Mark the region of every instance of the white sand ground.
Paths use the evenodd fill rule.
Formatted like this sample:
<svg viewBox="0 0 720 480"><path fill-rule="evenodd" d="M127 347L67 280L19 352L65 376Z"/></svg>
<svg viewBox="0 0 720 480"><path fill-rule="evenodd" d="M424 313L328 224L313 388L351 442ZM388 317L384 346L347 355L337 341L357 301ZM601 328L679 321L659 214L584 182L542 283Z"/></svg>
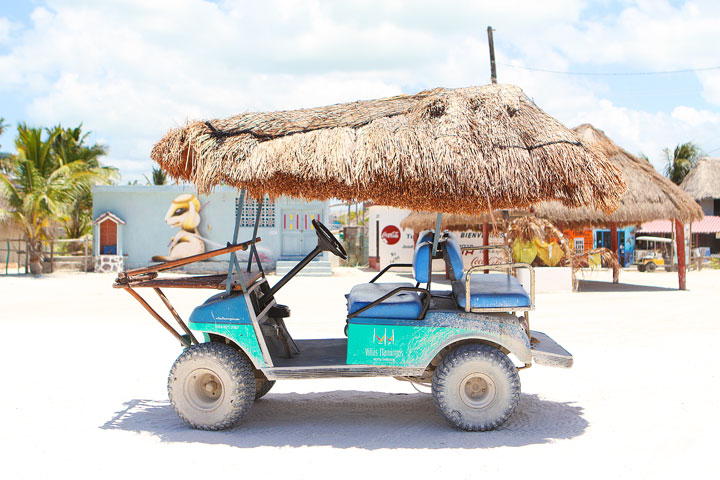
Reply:
<svg viewBox="0 0 720 480"><path fill-rule="evenodd" d="M397 478L628 478L717 478L718 432L720 425L720 388L717 362L720 343L720 271L689 272L687 292L675 291L676 274L623 272L621 280L628 284L613 292L607 271L589 275L599 281L584 284L597 292L539 295L532 326L551 335L575 355L575 366L569 370L536 366L521 373L523 393L518 409L507 424L493 433L468 433L451 428L435 411L430 395L416 393L409 384L389 379L352 379L279 382L238 429L225 432L201 432L187 429L169 406L165 387L168 370L181 348L126 292L111 289L112 275L64 274L40 278L0 277L0 325L4 340L0 353L3 368L0 383L0 478L342 478L382 479ZM278 296L293 309L289 327L296 337L341 336L344 323L344 292L373 274L345 268L336 278L296 278ZM184 317L208 292L175 290L167 292Z"/></svg>

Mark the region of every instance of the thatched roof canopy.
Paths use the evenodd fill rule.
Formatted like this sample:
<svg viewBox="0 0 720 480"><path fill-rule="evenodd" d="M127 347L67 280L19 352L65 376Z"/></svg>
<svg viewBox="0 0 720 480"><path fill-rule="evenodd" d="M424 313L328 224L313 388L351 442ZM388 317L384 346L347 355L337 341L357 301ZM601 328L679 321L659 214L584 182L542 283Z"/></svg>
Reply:
<svg viewBox="0 0 720 480"><path fill-rule="evenodd" d="M618 209L609 215L591 208L568 208L558 202L544 202L535 207L536 216L556 222L563 222L567 225L576 227L610 225L613 221L620 225L632 225L659 219L680 219L683 223L701 219L703 215L701 209L693 199L676 185L656 171L650 163L631 154L618 146L601 131L588 124L583 124L574 129L584 144L591 145L603 152L616 167L621 170L627 184L627 190L622 197Z"/></svg>
<svg viewBox="0 0 720 480"><path fill-rule="evenodd" d="M370 200L378 204L420 210L456 213L476 213L489 209L524 207L542 200L555 199L569 206L591 205L605 211L613 211L624 187L620 173L595 150L582 144L575 134L538 108L518 87L506 84L456 89L435 89L415 94L308 109L262 113L247 113L220 120L189 122L183 127L172 130L154 147L151 155L172 177L192 182L203 192L223 183L245 189L254 197L267 193L273 196L286 195L308 199Z"/></svg>
<svg viewBox="0 0 720 480"><path fill-rule="evenodd" d="M485 222L491 223L499 221L505 218L503 211L496 211L491 215L487 212L480 215L454 214L446 214L442 216L441 226L442 230L461 231L482 231L482 224ZM429 212L420 212L416 211L411 213L400 222L400 227L404 229L406 228L413 229L414 232L420 232L424 230L435 228L436 222L436 214ZM530 213L526 211L513 210L509 212L508 217L512 218Z"/></svg>
<svg viewBox="0 0 720 480"><path fill-rule="evenodd" d="M692 168L683 181L680 187L694 199L699 200L707 198L720 198L720 158L703 157Z"/></svg>

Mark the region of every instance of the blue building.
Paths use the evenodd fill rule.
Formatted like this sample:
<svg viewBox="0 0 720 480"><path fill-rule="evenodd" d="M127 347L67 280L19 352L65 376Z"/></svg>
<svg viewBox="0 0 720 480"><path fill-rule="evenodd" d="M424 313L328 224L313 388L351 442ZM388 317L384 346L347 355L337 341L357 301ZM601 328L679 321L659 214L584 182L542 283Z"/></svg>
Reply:
<svg viewBox="0 0 720 480"><path fill-rule="evenodd" d="M635 239L635 226L623 227L625 228L618 227L617 231L618 239L618 255L621 266L628 266L633 263ZM611 247L610 229L593 229L593 248L600 248L604 247L610 249Z"/></svg>
<svg viewBox="0 0 720 480"><path fill-rule="evenodd" d="M125 269L143 267L158 262L187 256L224 247L233 235L237 189L222 186L209 195L201 195L190 185L146 186L96 186L93 190L93 218L102 220L95 225L94 238L95 255L112 253L121 258ZM257 246L264 265L273 268L277 260L299 260L316 246L316 236L311 223L314 218L327 223L328 213L328 202L311 202L283 197L273 200L263 199L258 235L262 240ZM251 239L258 204L253 198L244 202L241 217L239 240ZM222 271L227 268L227 256L213 258L197 267L205 271ZM104 219L115 217L125 223L116 230L117 240L113 240L102 227Z"/></svg>

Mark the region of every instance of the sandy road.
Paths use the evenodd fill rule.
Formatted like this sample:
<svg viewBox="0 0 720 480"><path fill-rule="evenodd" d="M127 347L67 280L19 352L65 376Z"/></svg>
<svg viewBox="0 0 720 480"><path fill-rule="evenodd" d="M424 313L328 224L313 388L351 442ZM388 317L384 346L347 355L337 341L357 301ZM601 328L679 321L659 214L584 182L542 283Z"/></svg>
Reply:
<svg viewBox="0 0 720 480"><path fill-rule="evenodd" d="M193 478L229 475L247 478L471 478L522 475L528 478L672 477L713 478L720 416L720 390L716 360L720 337L720 271L689 272L687 293L675 291L675 274L622 272L623 288L608 292L609 272L590 274L584 293L539 295L532 327L550 334L575 355L575 366L569 370L535 367L522 373L523 393L518 410L502 429L489 433L469 433L452 429L436 412L430 397L392 379L353 379L280 382L252 411L240 428L226 432L200 432L187 429L170 408L165 387L167 372L181 349L125 292L111 289L112 275L68 274L40 278L0 277L0 323L5 339L0 355L3 367L0 402L2 478ZM355 284L369 279L373 274L347 269L332 278L295 278L279 295L294 311L288 325L295 337L340 336L344 325L344 294ZM185 317L208 293L176 290L167 294Z"/></svg>

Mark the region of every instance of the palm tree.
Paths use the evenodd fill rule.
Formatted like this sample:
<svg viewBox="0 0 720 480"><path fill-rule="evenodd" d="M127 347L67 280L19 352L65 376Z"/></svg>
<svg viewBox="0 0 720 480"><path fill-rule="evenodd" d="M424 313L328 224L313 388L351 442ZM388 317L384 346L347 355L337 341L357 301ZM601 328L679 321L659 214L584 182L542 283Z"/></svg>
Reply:
<svg viewBox="0 0 720 480"><path fill-rule="evenodd" d="M22 124L18 126L18 135L15 142L18 154L12 156L8 170L0 173L0 195L5 203L5 208L0 208L0 220L11 219L23 229L28 244L30 269L34 275L42 272L42 241L52 235L50 230L60 218L67 215L68 208L84 191L88 191L95 182L102 180L101 176L83 160L59 159L53 150L53 145L62 129L47 130L46 139L41 128L30 128Z"/></svg>
<svg viewBox="0 0 720 480"><path fill-rule="evenodd" d="M10 164L10 155L4 152L0 152L0 172L8 171ZM4 121L5 119L2 117L0 117L0 135L2 135L8 126ZM0 144L0 149L2 146Z"/></svg>
<svg viewBox="0 0 720 480"><path fill-rule="evenodd" d="M671 155L670 150L666 148L663 150L666 160L665 175L674 183L678 185L681 184L684 178L701 155L701 150L698 146L691 142L687 142L682 144L677 145Z"/></svg>
<svg viewBox="0 0 720 480"><path fill-rule="evenodd" d="M84 165L84 169L96 177L94 184L111 184L120 177L115 167L105 167L100 164L99 158L107 154L107 147L99 144L87 145L85 141L91 132L82 134L81 125L75 128L64 129L59 125L47 131L51 134L57 132L52 149L57 159L59 165L68 165L79 161L78 165ZM66 238L76 239L92 233L92 184L83 183L78 186L77 193L59 217L60 222L64 230Z"/></svg>
<svg viewBox="0 0 720 480"><path fill-rule="evenodd" d="M163 168L157 167L152 167L152 182L146 175L142 175L145 177L147 185L167 185L167 176L166 172L161 169Z"/></svg>

